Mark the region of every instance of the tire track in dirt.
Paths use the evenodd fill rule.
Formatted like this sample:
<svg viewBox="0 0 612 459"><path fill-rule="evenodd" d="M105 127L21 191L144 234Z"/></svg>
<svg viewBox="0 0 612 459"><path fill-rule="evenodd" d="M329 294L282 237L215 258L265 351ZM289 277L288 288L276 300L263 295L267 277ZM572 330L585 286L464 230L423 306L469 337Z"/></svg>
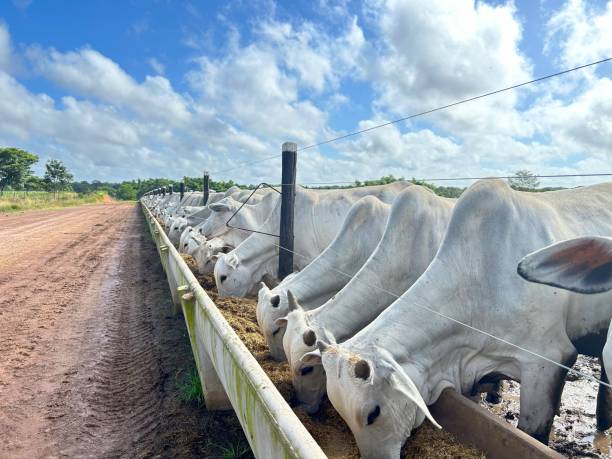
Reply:
<svg viewBox="0 0 612 459"><path fill-rule="evenodd" d="M149 237L139 209L132 205L101 205L62 211L36 213L31 221L27 213L10 219L10 228L4 228L0 218L0 242L12 251L0 250L0 458L63 457L221 457L224 445L245 445L246 441L233 412L210 414L204 408L179 400L177 387L195 368L183 317L171 315L171 303L166 281L155 246Z"/></svg>
<svg viewBox="0 0 612 459"><path fill-rule="evenodd" d="M47 220L40 220L40 214L35 216L35 225L30 222L27 214L23 214L23 231L16 237L10 235L18 232L18 225L8 231L3 227L0 232L3 243L12 245L21 255L16 258L5 251L0 252L4 267L0 276L0 318L4 332L0 334L0 439L10 448L16 439L38 434L37 430L45 421L45 397L54 392L62 375L54 374L56 369L65 367L72 353L61 354L57 352L64 340L69 338L80 314L88 312L82 306L82 293L103 262L110 258L106 248L123 228L131 207L114 205L46 212ZM38 449L33 449L31 454L38 455ZM66 229L79 235L67 234ZM0 451L6 446L0 443ZM45 239L39 239L42 232Z"/></svg>

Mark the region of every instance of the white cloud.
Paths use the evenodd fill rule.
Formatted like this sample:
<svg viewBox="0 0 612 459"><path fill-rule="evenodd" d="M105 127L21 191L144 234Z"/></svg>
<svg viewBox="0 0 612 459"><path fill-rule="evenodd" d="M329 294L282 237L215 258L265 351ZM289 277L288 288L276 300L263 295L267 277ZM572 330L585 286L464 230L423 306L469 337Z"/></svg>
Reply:
<svg viewBox="0 0 612 459"><path fill-rule="evenodd" d="M560 51L559 61L566 67L570 67L612 56L612 1L609 1L605 7L598 8L581 0L568 0L566 4L549 19L547 26L546 50L551 54Z"/></svg>
<svg viewBox="0 0 612 459"><path fill-rule="evenodd" d="M164 75L164 65L152 56L147 61L155 74L137 80L112 59L89 47L65 52L30 45L27 55L38 76L54 83L66 93L62 98L32 93L10 69L20 57L12 49L8 28L0 22L0 143L29 147L43 158L57 157L66 161L78 178L123 179L136 177L198 175L204 170L239 168L218 177L250 183L280 180L280 159L240 167L240 163L279 154L282 141L293 140L301 146L341 134L330 129L330 122L338 123L345 109L348 117L361 112L360 130L388 120L531 78L531 64L519 48L523 34L519 16L512 3L495 6L467 0L419 2L415 0L370 0L359 18L349 16L347 3L333 4L320 0L320 10L331 15L330 24L276 20L272 9L252 26L251 34L241 34L226 17L223 23L229 31L225 49L211 52L210 42L193 48L192 71L185 76L191 92L178 92ZM422 122L390 126L328 146L335 151L311 149L301 152L297 178L303 182L365 179L387 174L409 177L504 175L525 168L538 172L595 172L607 169L612 162L612 82L592 72L585 78L567 79L563 85L550 85L496 96L423 118ZM547 27L548 53L558 53L562 64L580 54L581 47L607 52L611 6L595 11L574 0L552 15ZM344 93L345 82L356 82L360 93ZM371 116L361 113L370 104Z"/></svg>
<svg viewBox="0 0 612 459"><path fill-rule="evenodd" d="M374 81L380 94L379 104L397 113L404 113L429 108L529 79L531 73L528 61L520 52L521 26L515 15L515 8L510 4L493 7L486 3L467 0L429 1L430 2L389 0L384 2L376 2L377 12L375 17L380 31L384 53L377 65L370 66L369 73Z"/></svg>
<svg viewBox="0 0 612 459"><path fill-rule="evenodd" d="M148 62L151 67L156 73L160 75L164 75L165 73L165 66L155 58L153 57L148 59Z"/></svg>
<svg viewBox="0 0 612 459"><path fill-rule="evenodd" d="M188 99L174 91L169 80L160 76L147 76L143 83L138 83L113 61L95 50L88 48L65 53L37 48L30 48L29 57L40 74L67 89L89 97L96 97L103 101L128 109L134 113L165 120L173 124L186 122L190 116Z"/></svg>

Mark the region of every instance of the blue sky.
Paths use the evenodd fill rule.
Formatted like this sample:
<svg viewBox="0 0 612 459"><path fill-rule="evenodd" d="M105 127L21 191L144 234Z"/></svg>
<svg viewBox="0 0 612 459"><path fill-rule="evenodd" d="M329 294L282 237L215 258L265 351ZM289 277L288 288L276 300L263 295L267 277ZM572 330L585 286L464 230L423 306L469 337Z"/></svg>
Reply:
<svg viewBox="0 0 612 459"><path fill-rule="evenodd" d="M612 2L569 0L474 1L464 0L396 0L275 2L81 1L0 0L0 144L22 147L39 154L42 160L57 158L64 160L79 179L119 180L140 177L198 175L204 169L216 171L237 167L217 178L233 178L242 182L279 181L279 160L241 167L239 163L275 155L284 140L293 140L302 146L477 94L612 55ZM610 172L612 149L612 65L606 65L508 94L300 153L298 178L303 182L365 179L387 174L410 177L437 177L506 175L520 168L540 173ZM587 183L579 178L544 185Z"/></svg>

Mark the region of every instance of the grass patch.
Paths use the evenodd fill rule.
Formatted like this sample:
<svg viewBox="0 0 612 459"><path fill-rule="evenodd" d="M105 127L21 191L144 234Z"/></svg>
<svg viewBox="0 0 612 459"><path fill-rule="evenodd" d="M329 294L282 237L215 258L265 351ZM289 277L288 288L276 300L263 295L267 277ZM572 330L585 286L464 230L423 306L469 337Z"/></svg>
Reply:
<svg viewBox="0 0 612 459"><path fill-rule="evenodd" d="M217 454L213 457L217 457L220 459L243 459L248 457L252 457L251 449L250 449L249 445L240 440L235 441L237 442L226 442L223 444L217 444L213 442L210 442L209 445L217 450Z"/></svg>
<svg viewBox="0 0 612 459"><path fill-rule="evenodd" d="M204 397L200 378L196 368L195 368L182 378L177 378L177 384L178 396L181 401L188 403L194 403L199 406L204 406Z"/></svg>
<svg viewBox="0 0 612 459"><path fill-rule="evenodd" d="M112 199L105 193L101 192L84 194L80 194L72 192L61 192L56 194L44 192L16 192L8 191L0 196L0 213L4 213L38 209L43 209L69 207L87 204L92 204L108 202Z"/></svg>

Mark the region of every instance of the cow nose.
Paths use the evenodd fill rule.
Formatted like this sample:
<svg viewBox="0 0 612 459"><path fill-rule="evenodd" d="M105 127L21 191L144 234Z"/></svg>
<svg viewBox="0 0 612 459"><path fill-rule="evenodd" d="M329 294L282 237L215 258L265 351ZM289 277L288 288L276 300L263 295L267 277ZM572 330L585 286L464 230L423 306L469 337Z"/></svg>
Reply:
<svg viewBox="0 0 612 459"><path fill-rule="evenodd" d="M221 275L220 278L220 282L223 283L227 278L227 276L225 275Z"/></svg>

